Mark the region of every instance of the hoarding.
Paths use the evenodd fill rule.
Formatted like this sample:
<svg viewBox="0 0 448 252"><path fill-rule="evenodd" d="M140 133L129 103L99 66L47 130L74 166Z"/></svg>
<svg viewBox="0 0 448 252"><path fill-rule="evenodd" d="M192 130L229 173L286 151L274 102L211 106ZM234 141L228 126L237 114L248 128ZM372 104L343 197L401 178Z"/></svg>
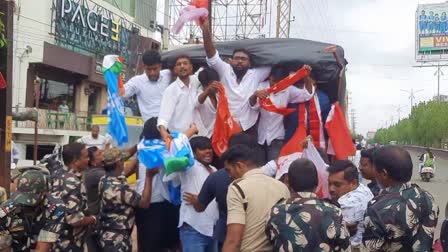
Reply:
<svg viewBox="0 0 448 252"><path fill-rule="evenodd" d="M430 4L418 5L416 13L416 61L437 61L448 60L448 3L442 3L440 4Z"/></svg>

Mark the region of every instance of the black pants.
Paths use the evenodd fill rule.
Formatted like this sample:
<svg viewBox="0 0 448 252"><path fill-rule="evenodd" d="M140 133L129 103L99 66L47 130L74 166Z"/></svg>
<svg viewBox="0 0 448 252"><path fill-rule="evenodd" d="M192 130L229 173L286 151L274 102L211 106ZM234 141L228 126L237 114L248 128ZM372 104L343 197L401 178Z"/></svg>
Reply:
<svg viewBox="0 0 448 252"><path fill-rule="evenodd" d="M179 231L177 227L179 220L179 206L175 206L168 202L164 202L160 203L152 203L148 209L137 209L136 214L136 219L138 243L138 248L139 252L162 252L175 247L179 244Z"/></svg>
<svg viewBox="0 0 448 252"><path fill-rule="evenodd" d="M100 246L99 243L99 238L100 238L98 234L94 233L89 233L86 238L86 243L88 250L88 252L101 252L103 251Z"/></svg>

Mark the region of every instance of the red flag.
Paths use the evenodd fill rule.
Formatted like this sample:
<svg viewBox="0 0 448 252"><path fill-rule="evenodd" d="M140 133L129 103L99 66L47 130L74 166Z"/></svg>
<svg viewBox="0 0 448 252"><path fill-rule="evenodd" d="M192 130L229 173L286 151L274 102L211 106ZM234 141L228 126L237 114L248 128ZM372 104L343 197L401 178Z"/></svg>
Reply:
<svg viewBox="0 0 448 252"><path fill-rule="evenodd" d="M293 74L281 80L271 87L267 88L266 90L269 94L273 93L277 93L281 91L286 89L295 83L308 76L310 72L309 70L303 67L302 67ZM287 108L285 107L277 108L270 98L265 98L267 99L259 99L259 105L264 109L267 111L274 112L284 115L287 115L295 111L295 109Z"/></svg>
<svg viewBox="0 0 448 252"><path fill-rule="evenodd" d="M236 133L241 132L241 128L239 124L233 119L229 110L228 102L223 85L220 85L219 92L219 99L218 101L216 119L212 139L212 146L216 154L220 156L227 150L228 146L228 142L231 136Z"/></svg>
<svg viewBox="0 0 448 252"><path fill-rule="evenodd" d="M349 156L354 155L356 151L352 142L352 138L349 129L347 125L346 119L342 110L340 107L338 102L333 104L326 121L325 125L329 138L329 153L332 147L335 155L338 160L346 159Z"/></svg>
<svg viewBox="0 0 448 252"><path fill-rule="evenodd" d="M0 89L5 89L6 87L6 82L1 72L0 73Z"/></svg>
<svg viewBox="0 0 448 252"><path fill-rule="evenodd" d="M318 147L325 148L325 141L323 129L323 125L321 121L321 113L319 101L317 95L318 94L315 94L310 101L309 112L309 130L314 142L314 146Z"/></svg>

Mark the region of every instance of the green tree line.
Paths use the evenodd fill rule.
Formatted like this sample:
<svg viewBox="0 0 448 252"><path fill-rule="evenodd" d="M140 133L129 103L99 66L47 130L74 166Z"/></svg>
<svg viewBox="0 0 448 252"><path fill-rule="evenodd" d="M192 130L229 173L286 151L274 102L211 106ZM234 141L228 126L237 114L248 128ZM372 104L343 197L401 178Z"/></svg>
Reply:
<svg viewBox="0 0 448 252"><path fill-rule="evenodd" d="M440 148L448 139L448 102L430 101L421 103L413 107L410 116L387 128L382 128L377 131L374 140L379 143L383 144L387 144L391 141L396 141L400 144L407 144L431 147Z"/></svg>

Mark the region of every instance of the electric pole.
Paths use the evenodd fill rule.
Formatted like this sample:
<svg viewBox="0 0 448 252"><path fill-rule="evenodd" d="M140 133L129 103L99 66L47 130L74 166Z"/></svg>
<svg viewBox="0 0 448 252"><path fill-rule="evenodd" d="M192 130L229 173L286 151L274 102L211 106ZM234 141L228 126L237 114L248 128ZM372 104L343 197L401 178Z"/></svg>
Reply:
<svg viewBox="0 0 448 252"><path fill-rule="evenodd" d="M294 21L296 17L291 18L291 0L277 0L277 11L276 32L276 38L289 38L290 32L290 23Z"/></svg>
<svg viewBox="0 0 448 252"><path fill-rule="evenodd" d="M414 93L415 94L419 92L423 91L423 89L415 90L416 91L412 90L414 89L406 90L401 89L402 92L405 92L409 94L409 98L411 103L411 113L412 111L415 97Z"/></svg>
<svg viewBox="0 0 448 252"><path fill-rule="evenodd" d="M10 176L10 169L12 142L12 112L11 108L12 98L13 68L13 21L14 1L0 1L0 12L5 13L1 18L1 22L4 24L6 33L5 35L7 44L0 49L0 72L6 81L6 87L0 88L0 186L4 187L9 196L11 179Z"/></svg>
<svg viewBox="0 0 448 252"><path fill-rule="evenodd" d="M351 109L350 113L350 117L351 121L353 134L356 134L356 113L355 109Z"/></svg>

